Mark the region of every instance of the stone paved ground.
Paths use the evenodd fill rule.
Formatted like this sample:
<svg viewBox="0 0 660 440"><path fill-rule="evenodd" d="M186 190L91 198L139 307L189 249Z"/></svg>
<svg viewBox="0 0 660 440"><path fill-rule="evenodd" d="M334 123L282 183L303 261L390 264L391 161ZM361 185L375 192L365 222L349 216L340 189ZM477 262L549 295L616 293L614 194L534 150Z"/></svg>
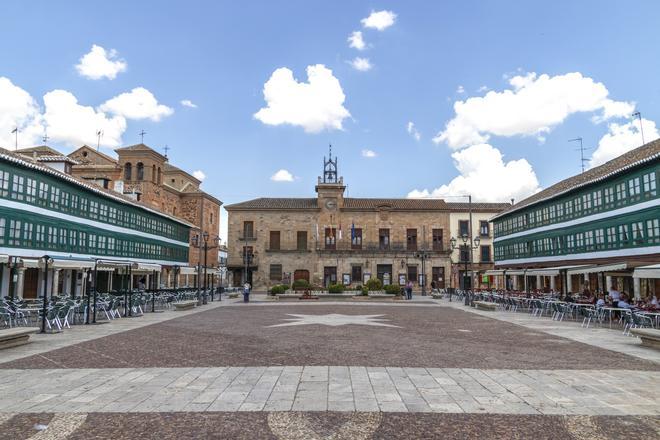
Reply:
<svg viewBox="0 0 660 440"><path fill-rule="evenodd" d="M21 439L159 438L342 439L438 438L645 439L660 437L660 365L635 347L628 356L624 341L613 351L607 350L608 332L596 346L560 337L556 329L545 331L535 323L513 324L455 308L436 304L389 304L225 305L176 317L152 318L159 323L116 333L110 329L77 336L81 342L47 351L42 347L13 353L5 363L0 352L0 438Z"/></svg>

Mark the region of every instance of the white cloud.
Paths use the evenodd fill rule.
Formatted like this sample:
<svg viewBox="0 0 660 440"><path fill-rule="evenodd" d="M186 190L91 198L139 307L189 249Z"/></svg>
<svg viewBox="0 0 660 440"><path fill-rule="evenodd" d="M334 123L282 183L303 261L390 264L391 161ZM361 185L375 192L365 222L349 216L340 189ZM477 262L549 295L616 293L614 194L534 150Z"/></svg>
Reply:
<svg viewBox="0 0 660 440"><path fill-rule="evenodd" d="M382 10L384 11L372 11L368 17L361 20L362 25L366 28L370 28L375 29L382 31L389 27L393 25L397 16L393 11Z"/></svg>
<svg viewBox="0 0 660 440"><path fill-rule="evenodd" d="M354 48L361 51L366 49L366 44L364 41L363 36L361 31L355 31L351 33L351 34L347 39L349 43L349 47Z"/></svg>
<svg viewBox="0 0 660 440"><path fill-rule="evenodd" d="M530 164L524 159L515 160L504 162L502 154L499 150L488 144L477 144L452 154L456 167L460 174L449 183L431 191L426 189L420 190L415 189L408 194L408 198L445 198L449 196L464 195L472 195L474 201L495 202L508 202L512 197L518 201L535 193L540 189L538 180Z"/></svg>
<svg viewBox="0 0 660 440"><path fill-rule="evenodd" d="M470 145L487 142L491 135L504 136L524 135L541 137L572 114L580 112L595 112L600 111L599 120L628 115L635 108L632 103L612 101L608 96L609 92L603 84L576 72L552 77L546 74L538 76L534 73L515 76L508 80L512 88L499 92L491 91L482 97L472 97L454 104L455 116L446 124L445 129L433 139L435 143L446 142L451 148L460 148Z"/></svg>
<svg viewBox="0 0 660 440"><path fill-rule="evenodd" d="M185 99L180 101L180 104L185 107L193 108L197 108L198 106L188 99Z"/></svg>
<svg viewBox="0 0 660 440"><path fill-rule="evenodd" d="M342 129L342 121L350 115L349 111L343 106L345 95L337 78L333 76L332 71L321 64L307 66L307 71L308 82L300 82L295 79L291 70L285 67L276 69L264 86L263 93L267 106L260 109L254 116L258 120L267 125L275 125L288 124L301 127L308 133L318 133L325 129Z"/></svg>
<svg viewBox="0 0 660 440"><path fill-rule="evenodd" d="M353 67L353 68L357 70L362 72L370 70L373 66L368 58L357 57L348 63Z"/></svg>
<svg viewBox="0 0 660 440"><path fill-rule="evenodd" d="M419 132L416 128L414 123L410 120L407 124L406 129L409 134L417 141L421 140L421 136Z"/></svg>
<svg viewBox="0 0 660 440"><path fill-rule="evenodd" d="M281 169L276 172L276 173L272 175L270 179L273 181L278 182L290 182L294 180L293 176L290 172L285 169Z"/></svg>
<svg viewBox="0 0 660 440"><path fill-rule="evenodd" d="M487 91L490 89L487 86L483 85L481 86L477 89L477 92L482 92Z"/></svg>
<svg viewBox="0 0 660 440"><path fill-rule="evenodd" d="M204 181L206 177L205 173L203 171L199 170L195 170L192 174L195 178L201 181Z"/></svg>
<svg viewBox="0 0 660 440"><path fill-rule="evenodd" d="M75 66L79 74L89 79L97 80L102 78L115 79L118 73L123 72L127 69L127 63L123 60L117 58L117 52L113 49L107 50L100 46L94 44L89 52L81 57L78 64Z"/></svg>
<svg viewBox="0 0 660 440"><path fill-rule="evenodd" d="M83 144L96 145L97 140L96 133L99 129L103 131L103 136L101 140L101 146L116 147L122 145L121 136L126 129L126 119L122 116L107 116L104 112L95 110L93 107L80 105L73 94L64 90L54 90L44 95L45 112L44 116L48 129L48 134L54 142L59 142L71 146L79 146Z"/></svg>
<svg viewBox="0 0 660 440"><path fill-rule="evenodd" d="M461 85L460 84L457 88L456 93L461 94L465 93L465 88Z"/></svg>
<svg viewBox="0 0 660 440"><path fill-rule="evenodd" d="M103 103L99 108L100 111L107 112L122 116L128 119L140 120L141 119L149 119L155 122L159 121L163 117L171 115L175 110L159 103L153 94L148 90L142 87L137 87L128 92L123 93Z"/></svg>
<svg viewBox="0 0 660 440"><path fill-rule="evenodd" d="M602 164L618 156L636 148L642 145L642 139L640 131L640 124L638 119L633 119L628 122L620 124L616 123L609 124L608 131L600 140L597 148L593 153L590 162L590 167L594 167ZM645 142L649 142L660 137L660 133L654 121L649 120L642 118L642 123Z"/></svg>
<svg viewBox="0 0 660 440"><path fill-rule="evenodd" d="M377 157L377 153L375 151L368 149L363 149L361 152L362 157L369 158L373 158Z"/></svg>
<svg viewBox="0 0 660 440"><path fill-rule="evenodd" d="M18 137L18 148L35 145L43 134L43 120L39 106L29 93L12 83L8 78L0 77L0 147L14 150L15 144L15 135L10 132L17 126L19 130Z"/></svg>

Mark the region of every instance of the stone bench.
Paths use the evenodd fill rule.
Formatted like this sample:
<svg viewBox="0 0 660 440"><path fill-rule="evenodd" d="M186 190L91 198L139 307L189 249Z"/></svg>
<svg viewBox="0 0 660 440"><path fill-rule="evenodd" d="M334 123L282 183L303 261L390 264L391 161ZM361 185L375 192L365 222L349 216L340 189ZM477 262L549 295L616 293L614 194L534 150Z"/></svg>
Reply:
<svg viewBox="0 0 660 440"><path fill-rule="evenodd" d="M497 305L498 304L489 302L481 301L475 301L474 303L476 308L480 310L493 311L497 310Z"/></svg>
<svg viewBox="0 0 660 440"><path fill-rule="evenodd" d="M640 328L634 328L630 330L632 334L640 338L643 346L660 350L660 329Z"/></svg>
<svg viewBox="0 0 660 440"><path fill-rule="evenodd" d="M183 310L187 310L192 309L196 306L197 302L198 301L194 301L190 300L192 301L182 301L173 303L174 306L176 311Z"/></svg>
<svg viewBox="0 0 660 440"><path fill-rule="evenodd" d="M353 293L326 293L324 294L319 294L318 296L320 300L345 300L345 299L349 300L353 297Z"/></svg>
<svg viewBox="0 0 660 440"><path fill-rule="evenodd" d="M371 300L389 301L393 301L404 297L399 296L399 295L383 293L374 293L370 292L367 297Z"/></svg>
<svg viewBox="0 0 660 440"><path fill-rule="evenodd" d="M39 331L40 329L36 327L17 327L4 330L0 330L0 349L2 349L19 346L29 343L30 335L35 333Z"/></svg>

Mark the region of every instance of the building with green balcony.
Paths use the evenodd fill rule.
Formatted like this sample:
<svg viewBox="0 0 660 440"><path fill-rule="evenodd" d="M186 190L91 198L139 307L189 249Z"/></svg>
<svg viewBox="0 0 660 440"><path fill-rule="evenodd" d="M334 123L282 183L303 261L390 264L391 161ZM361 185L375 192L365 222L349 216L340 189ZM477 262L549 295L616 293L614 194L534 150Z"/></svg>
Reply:
<svg viewBox="0 0 660 440"><path fill-rule="evenodd" d="M52 164L58 162L51 160L45 163L0 148L0 295L33 298L42 292L43 270L39 270L41 258L46 254L53 259L47 293L78 295L84 293L89 272L94 269L98 272L97 283L99 291L113 290L113 275L118 267L131 266L134 274L142 280L158 274L163 266L188 265L189 239L191 224L147 207L129 197L85 182L62 171Z"/></svg>
<svg viewBox="0 0 660 440"><path fill-rule="evenodd" d="M660 291L658 281L660 268L652 267L660 262L660 200L658 192L658 182L660 170L660 140L656 140L624 154L604 164L559 182L516 204L494 217L494 254L496 271L507 278L509 288L518 290L531 289L579 292L586 288L606 290L613 288L633 294L638 298Z"/></svg>

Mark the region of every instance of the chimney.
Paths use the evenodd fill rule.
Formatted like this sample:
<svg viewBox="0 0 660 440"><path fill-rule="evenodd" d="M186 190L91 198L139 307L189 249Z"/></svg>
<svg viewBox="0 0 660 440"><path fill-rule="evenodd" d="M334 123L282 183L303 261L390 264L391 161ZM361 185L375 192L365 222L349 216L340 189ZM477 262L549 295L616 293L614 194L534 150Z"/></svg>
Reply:
<svg viewBox="0 0 660 440"><path fill-rule="evenodd" d="M514 200L516 199L512 198L511 199L511 205L514 205Z"/></svg>

